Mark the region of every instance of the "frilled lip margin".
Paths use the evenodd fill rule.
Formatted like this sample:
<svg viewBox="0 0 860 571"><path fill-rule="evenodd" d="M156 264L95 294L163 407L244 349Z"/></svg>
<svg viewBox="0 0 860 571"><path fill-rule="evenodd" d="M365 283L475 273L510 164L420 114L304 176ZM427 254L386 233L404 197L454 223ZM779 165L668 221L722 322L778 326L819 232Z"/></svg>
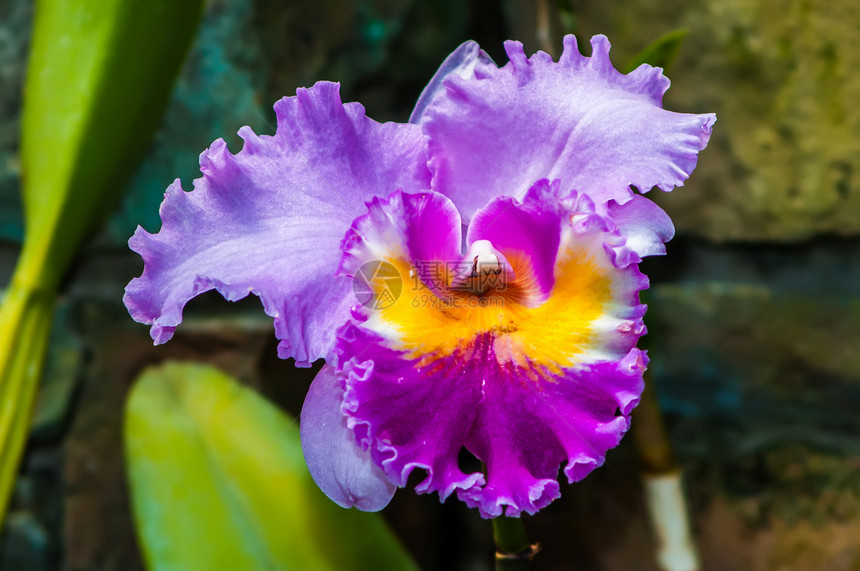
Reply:
<svg viewBox="0 0 860 571"><path fill-rule="evenodd" d="M492 326L448 345L434 346L429 340L417 350L404 349L402 344L427 310L439 344L446 341L446 312L414 307L408 299L398 300L390 312L355 311L353 320L340 329L338 336L338 374L344 379L345 391L341 410L360 445L393 483L403 487L414 468L426 470L426 477L415 487L418 492L438 492L442 501L454 493L486 517L534 513L559 496L558 473L561 463L569 482L578 481L603 462L607 450L617 445L629 425L629 414L639 399L647 356L634 347L644 328L638 294L648 281L636 268L641 253L658 251L671 228L667 218L655 215L659 209L644 198L599 207L585 195L576 192L560 200L558 183L540 180L521 202L498 198L476 214L467 234L469 240L493 238L501 251L539 252L548 244L555 244L550 263L556 267L555 281L543 306L516 311L515 339ZM355 222L345 242L344 272L359 266L370 256L407 256L414 263L413 252L442 251L459 236L460 222L448 199L436 193L396 194L369 204L369 213ZM567 330L567 313L592 308L592 283L603 283L598 314L585 326L587 335ZM458 461L463 447L486 464L486 474L462 472ZM547 340L562 345L565 353L575 355L569 363L556 363L556 353L542 354ZM565 280L564 272L572 268L593 271L592 281ZM556 314L559 332L546 323L548 314ZM516 359L521 342L533 350ZM594 347L564 346L584 339ZM427 230L423 237L413 234L416 227ZM627 222L620 227L612 214ZM427 224L428 220L450 224Z"/></svg>
<svg viewBox="0 0 860 571"><path fill-rule="evenodd" d="M439 399L458 385L454 379L434 377L424 379L430 387L418 395L407 394L406 389L388 398L389 403L407 401L399 416L361 420L357 415L386 406L367 395L380 392L378 366L388 366L391 362L381 359L373 361L348 360L338 374L345 377L346 390L341 410L347 415L347 426L354 431L360 446L369 451L374 464L381 467L390 481L402 488L415 468L423 469L427 475L414 489L419 493L438 492L441 502L454 493L469 506L478 508L482 517L517 516L523 512L533 514L559 497L558 470L566 462L563 472L570 483L580 480L603 463L606 451L616 446L629 427L629 415L638 403L643 386L642 373L648 361L645 352L634 349L619 363L601 363L581 372L580 379L606 378L616 391L614 398L588 396L594 401L583 406L583 391L573 386L578 377L568 376L567 383L554 384L534 392L511 390L509 377L483 387L485 392L477 410L463 402L462 391L447 402ZM464 473L457 463L463 447L485 462L487 473ZM424 416L425 401L419 397L428 395L447 409L404 428L400 426L409 422L409 417ZM349 324L341 333L344 343L361 336ZM468 392L473 397L480 397L481 387L472 386ZM385 379L387 392L397 381L390 377ZM417 434L411 440L401 438L407 431Z"/></svg>

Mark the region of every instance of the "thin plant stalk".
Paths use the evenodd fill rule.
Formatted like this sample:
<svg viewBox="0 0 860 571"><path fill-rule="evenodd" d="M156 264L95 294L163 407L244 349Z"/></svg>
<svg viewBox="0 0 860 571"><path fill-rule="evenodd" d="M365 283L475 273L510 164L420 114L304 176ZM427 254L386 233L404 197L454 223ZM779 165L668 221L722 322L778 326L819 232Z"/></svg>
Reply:
<svg viewBox="0 0 860 571"><path fill-rule="evenodd" d="M529 570L529 563L539 549L538 545L529 542L527 533L521 518L515 518L500 516L492 520L495 543L497 548L495 570L502 571Z"/></svg>
<svg viewBox="0 0 860 571"><path fill-rule="evenodd" d="M548 0L537 0L536 5L537 14L536 15L536 38L539 49L551 54L554 52L550 28L550 10Z"/></svg>
<svg viewBox="0 0 860 571"><path fill-rule="evenodd" d="M683 491L682 474L676 461L655 393L654 383L646 371L646 385L639 404L633 414L632 433L642 468L647 507L656 538L655 557L659 567L666 571L696 571L700 566L697 552L691 533L686 499Z"/></svg>

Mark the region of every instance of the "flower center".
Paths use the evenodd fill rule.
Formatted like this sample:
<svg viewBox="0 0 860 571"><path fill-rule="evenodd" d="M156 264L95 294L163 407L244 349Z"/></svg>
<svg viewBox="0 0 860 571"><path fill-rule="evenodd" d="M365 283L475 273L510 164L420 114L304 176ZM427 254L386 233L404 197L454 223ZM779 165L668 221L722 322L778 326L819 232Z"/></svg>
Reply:
<svg viewBox="0 0 860 571"><path fill-rule="evenodd" d="M603 313L613 305L617 277L603 250L588 243L568 246L559 253L554 269L554 283L549 292L540 290L530 253L513 250L500 251L484 240L473 243L461 261L443 277L433 273L440 265L394 257L387 260L409 285L391 307L368 313L364 326L380 334L393 349L403 350L424 365L446 355L473 355L477 339L492 340L493 353L498 361L529 368L531 363L552 371L581 361L601 358L603 329L616 327L618 320Z"/></svg>

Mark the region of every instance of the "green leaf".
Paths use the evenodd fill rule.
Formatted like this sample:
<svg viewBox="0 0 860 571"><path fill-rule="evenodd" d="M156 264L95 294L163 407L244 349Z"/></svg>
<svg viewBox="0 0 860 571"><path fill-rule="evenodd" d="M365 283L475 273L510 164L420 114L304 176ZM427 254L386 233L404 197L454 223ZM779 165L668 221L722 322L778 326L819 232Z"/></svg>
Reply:
<svg viewBox="0 0 860 571"><path fill-rule="evenodd" d="M203 0L38 0L23 104L21 154L25 235L23 248L0 310L0 517L2 521L28 431L49 333L54 299L61 280L81 244L118 200L125 181L146 149L163 112L177 72L192 39L200 14Z"/></svg>
<svg viewBox="0 0 860 571"><path fill-rule="evenodd" d="M684 38L688 35L689 30L685 28L680 28L669 32L661 36L652 42L647 46L638 54L631 59L623 69L623 73L629 73L638 67L642 64L648 64L652 66L667 69L676 58Z"/></svg>
<svg viewBox="0 0 860 571"><path fill-rule="evenodd" d="M41 376L44 356L47 350L54 305L54 295L29 288L20 287L14 284L5 293L0 311L0 523L2 523L9 498L15 482L19 462L28 435L37 389Z"/></svg>
<svg viewBox="0 0 860 571"><path fill-rule="evenodd" d="M311 479L303 460L297 424L260 396L212 367L186 363L169 363L160 368L147 369L137 381L127 403L125 421L125 449L137 528L147 563L153 570L222 569L298 569L302 570L407 569L416 568L379 515L341 509L322 494Z"/></svg>
<svg viewBox="0 0 860 571"><path fill-rule="evenodd" d="M25 228L25 255L30 283L56 284L63 275L83 239L93 232L97 223L118 203L124 184L147 147L162 116L176 75L193 37L201 10L202 0L38 0L23 104L21 153Z"/></svg>

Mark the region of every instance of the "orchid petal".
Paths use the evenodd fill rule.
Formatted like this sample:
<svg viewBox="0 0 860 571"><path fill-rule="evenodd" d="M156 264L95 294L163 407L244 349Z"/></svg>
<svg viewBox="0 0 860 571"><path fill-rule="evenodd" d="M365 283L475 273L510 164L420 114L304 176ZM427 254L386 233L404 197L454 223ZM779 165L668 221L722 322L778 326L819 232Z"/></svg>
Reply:
<svg viewBox="0 0 860 571"><path fill-rule="evenodd" d="M629 201L621 205L611 202L608 206L611 217L618 227L619 231L626 239L626 246L637 253L641 257L656 255L662 255L666 253L665 245L674 235L674 226L669 216L656 203L641 196L636 195Z"/></svg>
<svg viewBox="0 0 860 571"><path fill-rule="evenodd" d="M367 204L368 212L354 221L342 243L343 255L339 272L353 278L365 263L382 261L396 251L406 258L415 260L412 275L406 274L399 277L404 289L417 282L438 286L447 281L450 263L460 261L461 225L459 213L449 199L440 194L432 192L409 194L398 191L385 198L375 198Z"/></svg>
<svg viewBox="0 0 860 571"><path fill-rule="evenodd" d="M253 293L261 298L266 313L274 318L280 356L306 364L330 353L336 328L346 320L352 299L349 280L334 277L340 257L339 245L352 219L362 211L362 202L397 189L420 190L428 187L429 176L425 163L425 143L419 127L406 124L379 124L367 118L360 104L341 104L338 85L322 82L309 89L300 89L295 97L284 98L275 105L278 127L275 136L256 136L247 126L238 132L245 142L243 150L233 156L219 138L200 158L202 178L195 180L193 192L184 192L178 181L169 187L161 207L162 229L154 235L139 228L128 244L145 259L144 273L127 285L124 301L134 319L152 325L151 334L157 344L167 342L180 322L186 301L213 288L232 302Z"/></svg>
<svg viewBox="0 0 860 571"><path fill-rule="evenodd" d="M558 62L542 51L527 59L520 42L505 43L510 62L501 68L484 61L475 63L471 76L449 73L443 80L445 91L436 95L420 117L430 141L430 164L434 189L450 197L467 220L493 196L512 196L520 199L538 179L560 180L561 188L587 192L595 202L602 203L611 199L623 204L633 196L630 184L644 192L656 186L665 192L683 184L696 165L697 153L706 146L716 116L673 113L662 109L662 96L670 84L661 69L643 65L627 75L620 74L609 61L609 43L603 35L592 38L592 57L580 56L574 36L564 38L564 50Z"/></svg>
<svg viewBox="0 0 860 571"><path fill-rule="evenodd" d="M397 488L371 460L369 451L361 449L357 443L353 431L347 428L346 417L340 412L344 392L341 380L331 365L325 365L316 376L306 396L301 415L300 426L302 450L310 473L317 485L332 501L345 508L355 507L362 511L379 511L388 505Z"/></svg>

